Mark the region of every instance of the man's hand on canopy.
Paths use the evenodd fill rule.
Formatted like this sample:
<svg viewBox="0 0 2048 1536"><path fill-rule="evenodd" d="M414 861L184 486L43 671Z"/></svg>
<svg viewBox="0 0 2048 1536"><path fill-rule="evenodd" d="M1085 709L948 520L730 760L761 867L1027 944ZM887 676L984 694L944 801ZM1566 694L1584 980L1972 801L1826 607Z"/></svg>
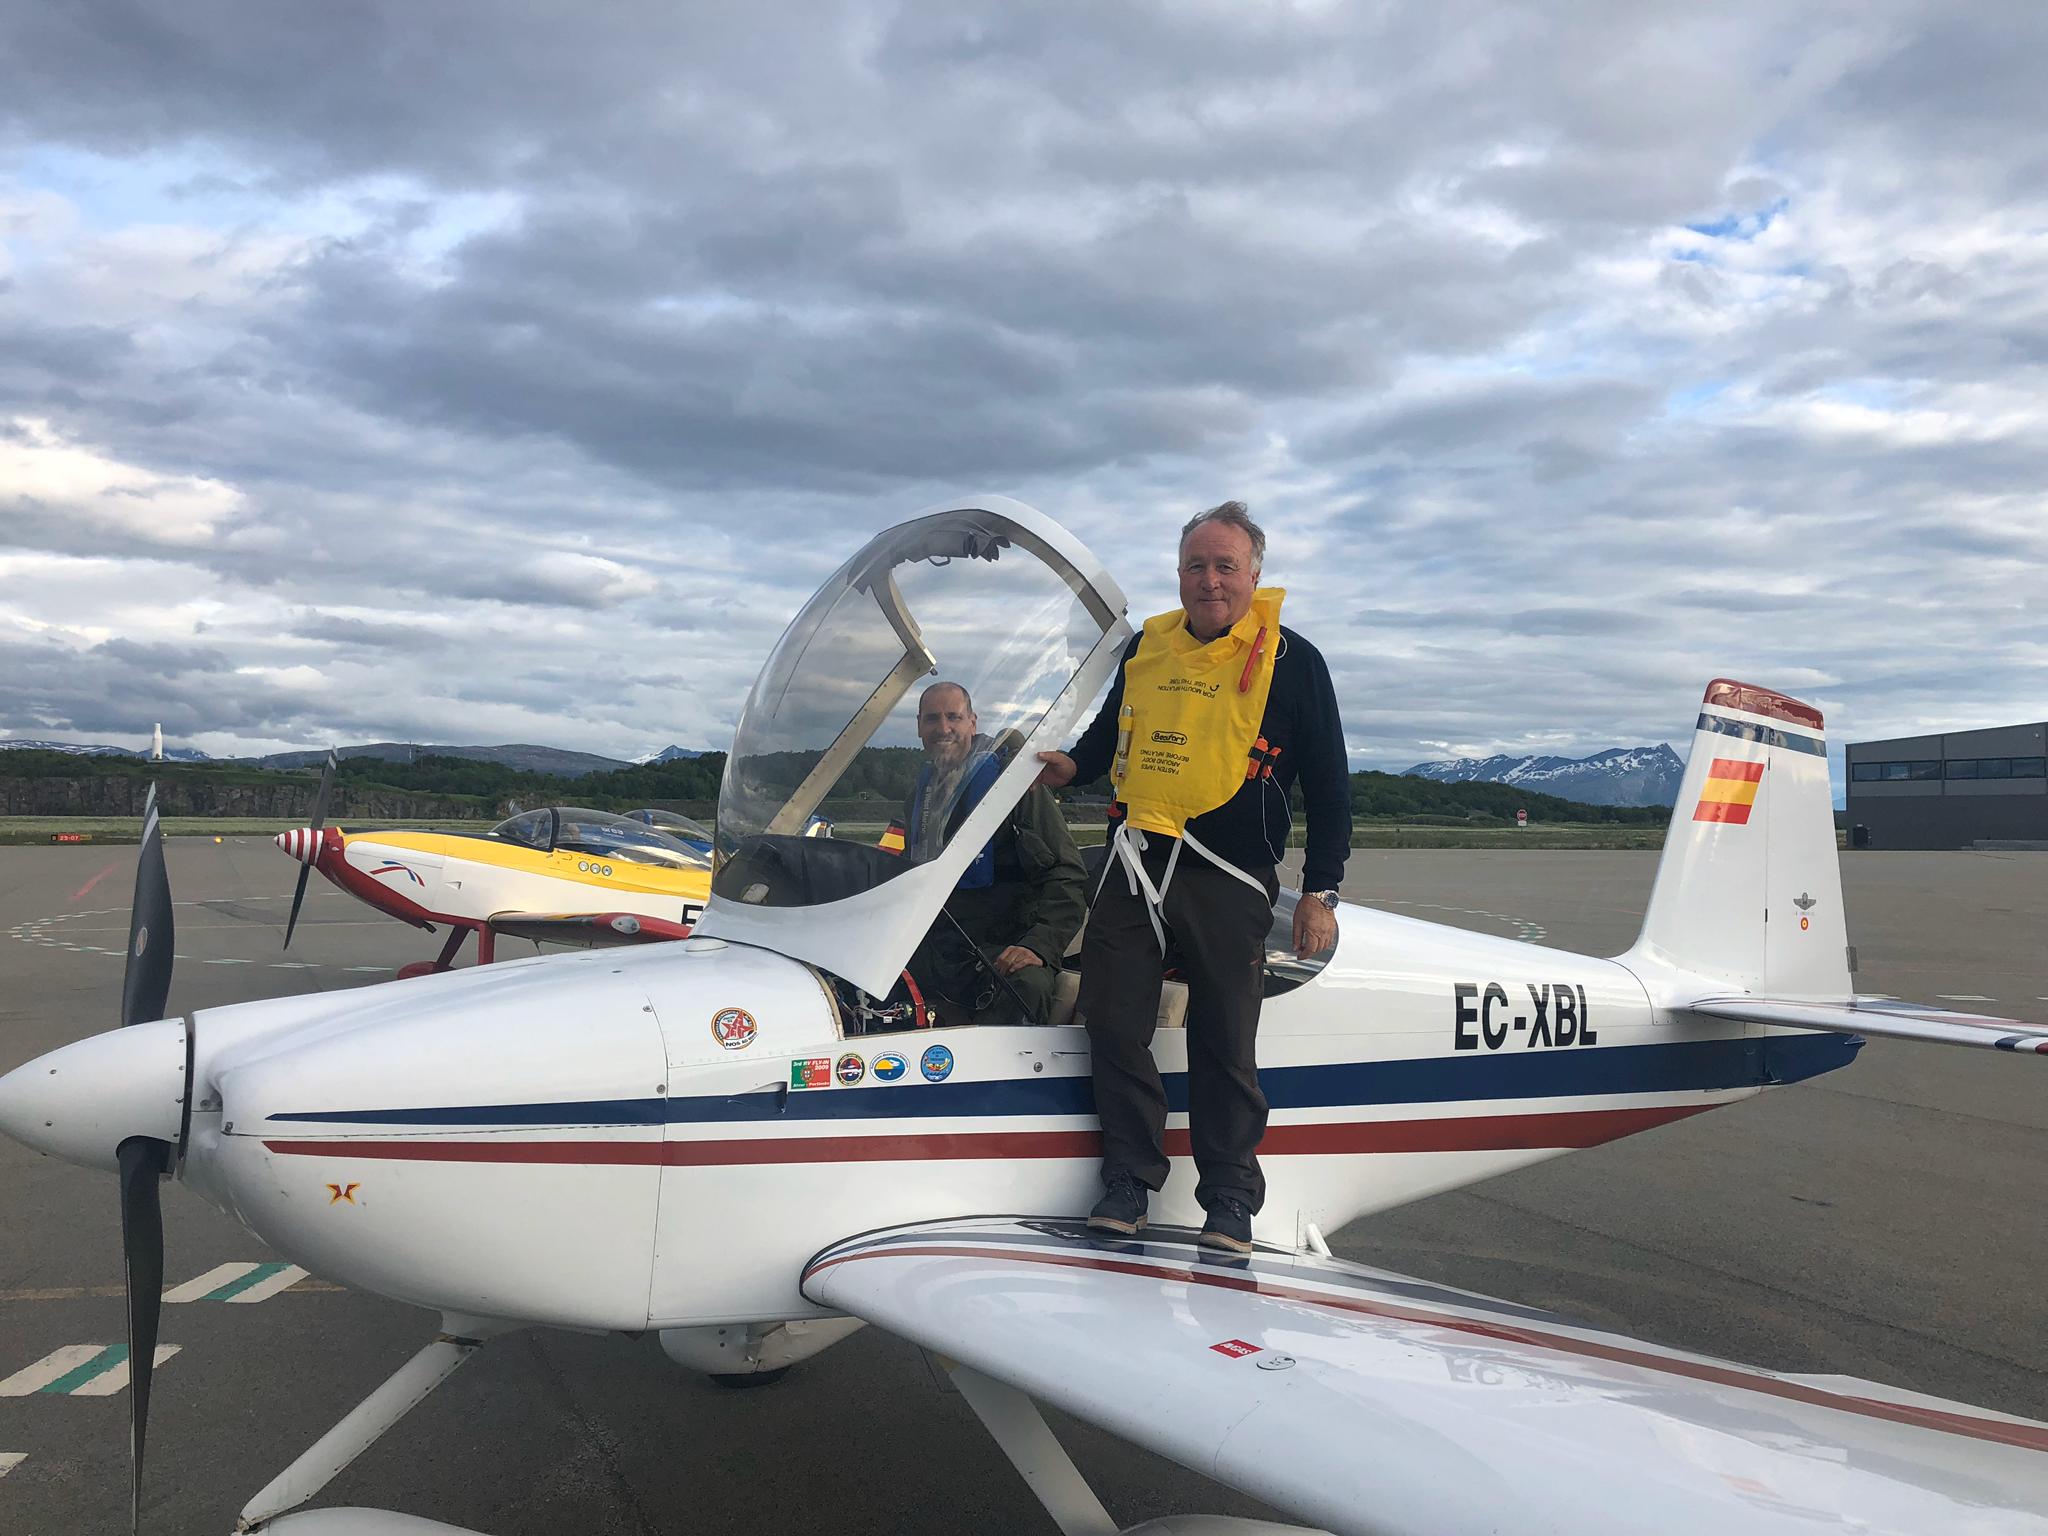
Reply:
<svg viewBox="0 0 2048 1536"><path fill-rule="evenodd" d="M1043 765L1036 784L1051 789L1063 787L1072 781L1077 771L1077 765L1069 755L1058 751L1042 751L1036 755Z"/></svg>

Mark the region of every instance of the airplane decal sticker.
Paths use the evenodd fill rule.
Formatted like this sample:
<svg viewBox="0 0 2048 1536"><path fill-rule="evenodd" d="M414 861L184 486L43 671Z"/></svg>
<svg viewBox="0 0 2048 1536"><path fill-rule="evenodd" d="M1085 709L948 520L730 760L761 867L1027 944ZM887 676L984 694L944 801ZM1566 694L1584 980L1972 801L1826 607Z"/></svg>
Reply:
<svg viewBox="0 0 2048 1536"><path fill-rule="evenodd" d="M740 1050L746 1048L756 1037L758 1026L751 1014L741 1008L724 1008L714 1014L710 1026L713 1036L725 1050Z"/></svg>
<svg viewBox="0 0 2048 1536"><path fill-rule="evenodd" d="M424 887L425 881L419 874L408 866L394 860L387 860L385 863L369 871L372 876L381 876L400 872L411 879L414 883Z"/></svg>
<svg viewBox="0 0 2048 1536"><path fill-rule="evenodd" d="M873 1074L878 1081L892 1082L903 1076L908 1064L903 1056L893 1053L886 1053L875 1057L871 1065Z"/></svg>
<svg viewBox="0 0 2048 1536"><path fill-rule="evenodd" d="M954 1063L953 1054L946 1045L935 1044L926 1048L921 1057L920 1070L927 1081L938 1082L945 1080L951 1073Z"/></svg>
<svg viewBox="0 0 2048 1536"><path fill-rule="evenodd" d="M360 1182L350 1182L343 1184L330 1182L326 1186L330 1193L330 1206L339 1203L356 1204L355 1193L360 1187Z"/></svg>
<svg viewBox="0 0 2048 1536"><path fill-rule="evenodd" d="M833 1080L833 1063L830 1057L795 1058L791 1063L790 1078L790 1089L822 1088L830 1086Z"/></svg>
<svg viewBox="0 0 2048 1536"><path fill-rule="evenodd" d="M1695 821L1747 825L1765 766L1762 761L1746 761L1716 757L1712 762L1693 817Z"/></svg>
<svg viewBox="0 0 2048 1536"><path fill-rule="evenodd" d="M836 1069L837 1076L840 1083L851 1086L860 1083L866 1074L867 1067L864 1059L856 1053L848 1053L839 1058Z"/></svg>

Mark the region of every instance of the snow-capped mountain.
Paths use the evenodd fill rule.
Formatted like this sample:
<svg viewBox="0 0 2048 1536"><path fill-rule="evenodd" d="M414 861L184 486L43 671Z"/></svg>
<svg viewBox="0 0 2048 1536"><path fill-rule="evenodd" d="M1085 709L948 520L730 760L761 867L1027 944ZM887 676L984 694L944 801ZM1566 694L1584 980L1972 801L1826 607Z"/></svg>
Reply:
<svg viewBox="0 0 2048 1536"><path fill-rule="evenodd" d="M1685 761L1666 743L1645 746L1608 749L1580 759L1541 755L1515 757L1502 754L1486 758L1421 763L1404 770L1404 774L1445 782L1481 781L1507 784L1588 804L1615 805L1668 805L1674 802L1685 769Z"/></svg>
<svg viewBox="0 0 2048 1536"><path fill-rule="evenodd" d="M89 744L14 738L0 738L0 750L39 750L79 756L111 756L141 758L148 757L148 751L106 744ZM189 762L213 761L210 755L195 748L166 748L165 758L172 761Z"/></svg>
<svg viewBox="0 0 2048 1536"><path fill-rule="evenodd" d="M659 750L636 756L629 760L635 765L654 765L672 761L694 759L705 754L701 749L688 749L672 744Z"/></svg>

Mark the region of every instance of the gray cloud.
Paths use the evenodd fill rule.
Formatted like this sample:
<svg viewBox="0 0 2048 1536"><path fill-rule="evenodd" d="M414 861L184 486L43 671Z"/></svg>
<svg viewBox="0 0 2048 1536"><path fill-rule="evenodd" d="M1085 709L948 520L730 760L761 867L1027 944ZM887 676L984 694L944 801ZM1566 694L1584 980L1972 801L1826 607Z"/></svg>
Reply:
<svg viewBox="0 0 2048 1536"><path fill-rule="evenodd" d="M1171 533L1192 508L1245 493L1270 527L1291 618L1331 656L1361 760L1680 738L1704 680L1728 672L1814 695L1848 733L2039 714L2048 655L2039 595L2048 275L2038 6L1660 4L1574 15L1531 3L1392 8L807 5L760 19L698 8L496 9L361 3L304 13L201 0L180 9L15 7L0 16L0 453L40 444L34 495L0 483L0 730L101 733L155 718L220 750L349 736L549 740L606 751L721 743L754 669L800 597L870 530L963 487L1000 486L1046 507L1104 552L1140 609L1169 605Z"/></svg>

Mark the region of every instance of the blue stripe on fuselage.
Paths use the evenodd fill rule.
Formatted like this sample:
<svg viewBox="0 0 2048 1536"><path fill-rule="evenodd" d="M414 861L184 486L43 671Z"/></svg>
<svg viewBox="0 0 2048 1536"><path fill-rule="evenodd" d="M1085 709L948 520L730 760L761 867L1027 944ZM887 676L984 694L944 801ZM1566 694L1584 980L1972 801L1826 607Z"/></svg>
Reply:
<svg viewBox="0 0 2048 1536"><path fill-rule="evenodd" d="M1261 1069L1260 1081L1273 1110L1724 1090L1802 1080L1846 1065L1863 1043L1857 1037L1804 1033L1774 1036ZM742 1095L284 1113L267 1116L267 1122L436 1126L525 1125L557 1127L971 1117L1093 1116L1092 1080L1066 1077L783 1090L779 1085ZM1170 1112L1187 1111L1187 1074L1163 1075Z"/></svg>

